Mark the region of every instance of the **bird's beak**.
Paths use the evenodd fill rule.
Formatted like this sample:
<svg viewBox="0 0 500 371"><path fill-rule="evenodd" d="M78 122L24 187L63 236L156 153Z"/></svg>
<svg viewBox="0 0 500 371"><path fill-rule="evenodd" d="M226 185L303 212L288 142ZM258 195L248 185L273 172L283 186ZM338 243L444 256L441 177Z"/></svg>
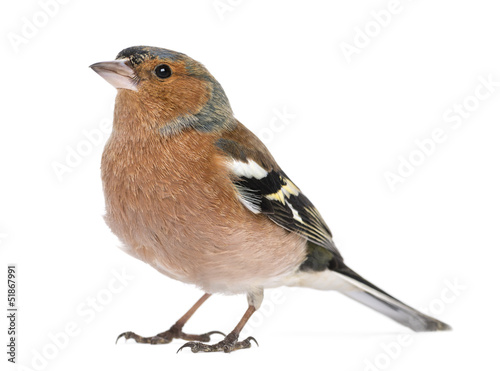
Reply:
<svg viewBox="0 0 500 371"><path fill-rule="evenodd" d="M127 60L123 59L121 60L109 61L96 63L89 66L97 73L113 86L118 89L126 89L130 90L137 91L137 81L136 76L132 68L131 68L126 64Z"/></svg>

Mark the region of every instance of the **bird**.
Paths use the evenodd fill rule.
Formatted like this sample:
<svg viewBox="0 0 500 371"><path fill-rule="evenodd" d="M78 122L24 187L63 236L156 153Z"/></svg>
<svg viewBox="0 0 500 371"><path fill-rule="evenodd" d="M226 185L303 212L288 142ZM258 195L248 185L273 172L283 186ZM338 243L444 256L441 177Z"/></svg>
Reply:
<svg viewBox="0 0 500 371"><path fill-rule="evenodd" d="M451 330L450 326L407 305L376 286L348 267L333 240L331 231L317 209L280 167L262 141L235 118L228 99L222 87L204 65L182 53L153 46L132 46L121 51L114 60L92 64L90 68L117 89L112 130L102 154L101 175L105 200L105 222L120 241L124 251L150 265L165 276L197 287L205 293L185 314L166 331L146 338L128 330L116 338L134 339L137 343L164 344L180 339L187 341L178 351L189 347L192 352L230 352L251 347L256 338L238 339L249 318L260 308L265 290L282 286L311 288L327 291L336 291L364 305L417 332ZM248 306L241 319L229 334L213 331L198 335L183 333L184 325L205 301L214 294L246 294ZM223 340L209 345L212 335L223 335Z"/></svg>

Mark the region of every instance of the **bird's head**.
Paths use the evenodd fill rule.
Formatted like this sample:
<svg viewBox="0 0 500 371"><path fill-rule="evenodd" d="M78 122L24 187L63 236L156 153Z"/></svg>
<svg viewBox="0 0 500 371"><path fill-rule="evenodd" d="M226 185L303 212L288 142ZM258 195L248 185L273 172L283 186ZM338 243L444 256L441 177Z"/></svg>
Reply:
<svg viewBox="0 0 500 371"><path fill-rule="evenodd" d="M176 132L186 127L194 127L200 130L213 130L221 126L227 126L234 120L228 100L221 86L203 65L184 54L167 49L145 46L135 46L123 50L117 55L116 60L92 64L90 67L118 90L117 105L135 103L135 108L151 119L158 121L165 133Z"/></svg>

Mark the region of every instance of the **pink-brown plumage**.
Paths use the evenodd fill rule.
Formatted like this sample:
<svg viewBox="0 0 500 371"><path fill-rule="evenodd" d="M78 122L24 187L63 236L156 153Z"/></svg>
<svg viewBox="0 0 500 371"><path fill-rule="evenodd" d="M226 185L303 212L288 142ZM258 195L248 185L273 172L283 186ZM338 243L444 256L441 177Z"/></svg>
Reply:
<svg viewBox="0 0 500 371"><path fill-rule="evenodd" d="M151 265L166 275L184 282L195 284L207 292L246 293L259 286L273 286L281 276L293 273L305 258L305 239L295 234L290 233L270 221L266 216L249 212L237 198L225 158L213 144L218 138L217 134L200 133L192 129L186 130L181 134L168 137L159 136L151 129L152 125L141 122L141 112L144 108L137 99L135 93L120 90L117 97L117 110L113 132L105 148L102 159L102 175L106 204L106 222L123 243L127 252ZM247 140L254 135L240 125L240 137Z"/></svg>

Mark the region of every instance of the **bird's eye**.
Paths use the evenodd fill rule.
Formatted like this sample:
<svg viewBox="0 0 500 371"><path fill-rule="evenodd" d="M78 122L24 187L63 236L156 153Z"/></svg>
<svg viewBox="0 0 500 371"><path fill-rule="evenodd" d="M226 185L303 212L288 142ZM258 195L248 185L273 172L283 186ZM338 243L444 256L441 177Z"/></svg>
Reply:
<svg viewBox="0 0 500 371"><path fill-rule="evenodd" d="M156 76L162 79L165 79L171 76L172 72L169 66L165 64L161 64L161 65L156 66L155 71Z"/></svg>

